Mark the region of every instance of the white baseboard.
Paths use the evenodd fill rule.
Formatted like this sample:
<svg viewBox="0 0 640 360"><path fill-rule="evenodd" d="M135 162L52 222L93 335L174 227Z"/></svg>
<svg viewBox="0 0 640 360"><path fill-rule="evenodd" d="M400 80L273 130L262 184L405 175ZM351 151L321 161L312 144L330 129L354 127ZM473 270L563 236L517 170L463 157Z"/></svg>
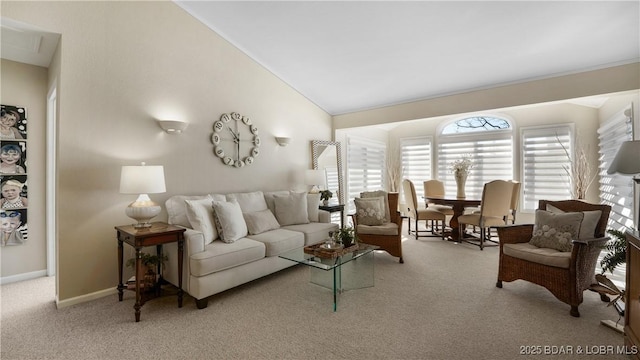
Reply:
<svg viewBox="0 0 640 360"><path fill-rule="evenodd" d="M60 301L60 300L56 299L56 305L58 309L98 299L103 297L112 295L117 293L117 288L110 288L99 291Z"/></svg>
<svg viewBox="0 0 640 360"><path fill-rule="evenodd" d="M4 277L0 277L0 285L29 280L47 276L47 270L41 270L37 271L9 276Z"/></svg>

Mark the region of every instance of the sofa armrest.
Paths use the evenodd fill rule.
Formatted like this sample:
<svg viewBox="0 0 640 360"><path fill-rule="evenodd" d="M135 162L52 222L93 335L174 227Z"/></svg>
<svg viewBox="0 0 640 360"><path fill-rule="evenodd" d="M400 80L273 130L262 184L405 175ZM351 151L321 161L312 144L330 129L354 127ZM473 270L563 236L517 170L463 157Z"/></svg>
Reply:
<svg viewBox="0 0 640 360"><path fill-rule="evenodd" d="M524 243L529 242L532 236L533 230L533 224L523 224L519 225L510 225L498 227L497 228L498 235L500 244L512 243Z"/></svg>
<svg viewBox="0 0 640 360"><path fill-rule="evenodd" d="M201 232L193 229L187 228L184 234L185 244L184 252L188 259L192 255L204 251L205 243L204 234Z"/></svg>
<svg viewBox="0 0 640 360"><path fill-rule="evenodd" d="M318 222L321 223L330 223L331 221L331 213L327 211L323 210L320 209L318 213Z"/></svg>

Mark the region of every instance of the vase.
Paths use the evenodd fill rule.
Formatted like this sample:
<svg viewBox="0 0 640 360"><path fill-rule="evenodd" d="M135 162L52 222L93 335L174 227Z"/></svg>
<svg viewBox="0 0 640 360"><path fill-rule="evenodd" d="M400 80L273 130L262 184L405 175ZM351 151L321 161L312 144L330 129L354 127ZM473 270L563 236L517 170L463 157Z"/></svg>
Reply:
<svg viewBox="0 0 640 360"><path fill-rule="evenodd" d="M323 204L324 206L328 206L329 204L329 200L323 200Z"/></svg>
<svg viewBox="0 0 640 360"><path fill-rule="evenodd" d="M462 199L466 198L465 190L465 186L468 173L463 171L459 171L454 173L457 187L457 193L456 197L459 199Z"/></svg>

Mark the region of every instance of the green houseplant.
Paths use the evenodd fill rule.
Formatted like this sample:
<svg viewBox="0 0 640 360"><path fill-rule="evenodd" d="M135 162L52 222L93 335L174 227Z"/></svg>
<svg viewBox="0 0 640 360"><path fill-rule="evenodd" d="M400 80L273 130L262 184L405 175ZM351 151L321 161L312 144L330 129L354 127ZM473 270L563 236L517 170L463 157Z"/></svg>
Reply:
<svg viewBox="0 0 640 360"><path fill-rule="evenodd" d="M625 235L622 231L610 229L606 232L614 237L613 239L606 244L605 248L608 252L603 258L600 263L602 270L602 275L608 270L612 274L616 267L626 262L626 249L627 243Z"/></svg>
<svg viewBox="0 0 640 360"><path fill-rule="evenodd" d="M140 283L142 287L148 290L153 289L156 285L157 278L156 269L158 264L161 264L161 267L164 267L165 262L169 261L166 255L159 256L146 253L141 253L141 267L138 274L136 274L136 279L140 279ZM126 266L135 270L136 258L131 258L126 261Z"/></svg>
<svg viewBox="0 0 640 360"><path fill-rule="evenodd" d="M327 205L330 198L332 198L333 194L330 190L324 190L320 191L320 199L323 201L324 205Z"/></svg>
<svg viewBox="0 0 640 360"><path fill-rule="evenodd" d="M334 233L335 241L342 244L342 245L346 248L355 244L355 232L353 228L351 227L345 227L338 230Z"/></svg>

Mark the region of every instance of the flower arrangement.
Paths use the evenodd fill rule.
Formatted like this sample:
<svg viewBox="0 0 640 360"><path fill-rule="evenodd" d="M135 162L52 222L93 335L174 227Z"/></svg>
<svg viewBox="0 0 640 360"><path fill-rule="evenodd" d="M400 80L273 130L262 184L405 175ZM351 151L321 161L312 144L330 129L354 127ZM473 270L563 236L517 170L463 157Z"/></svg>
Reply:
<svg viewBox="0 0 640 360"><path fill-rule="evenodd" d="M450 169L454 174L457 173L467 173L472 169L474 164L473 163L469 155L463 155L460 159L453 161L450 165Z"/></svg>

